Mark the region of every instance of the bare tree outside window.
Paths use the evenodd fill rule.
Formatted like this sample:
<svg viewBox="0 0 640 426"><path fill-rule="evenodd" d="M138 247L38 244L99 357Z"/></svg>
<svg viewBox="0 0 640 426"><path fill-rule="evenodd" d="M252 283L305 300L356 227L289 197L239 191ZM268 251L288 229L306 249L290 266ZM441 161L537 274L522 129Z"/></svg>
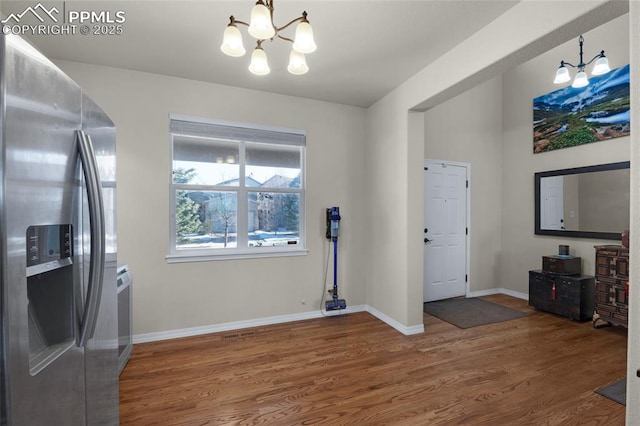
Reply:
<svg viewBox="0 0 640 426"><path fill-rule="evenodd" d="M236 229L237 219L237 201L235 193L216 193L210 202L210 210L212 229L213 233L223 233L223 247L227 247L230 240L230 233Z"/></svg>

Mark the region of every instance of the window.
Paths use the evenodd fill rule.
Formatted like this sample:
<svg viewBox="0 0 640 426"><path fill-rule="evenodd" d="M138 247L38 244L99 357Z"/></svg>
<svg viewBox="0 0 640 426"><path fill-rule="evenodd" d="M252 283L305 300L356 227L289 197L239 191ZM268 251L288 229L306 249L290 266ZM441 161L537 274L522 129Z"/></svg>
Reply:
<svg viewBox="0 0 640 426"><path fill-rule="evenodd" d="M171 190L172 208L170 261L244 257L304 254L304 191L305 135L302 131L287 129L275 129L232 123L228 123L173 116L169 119L172 144L172 175Z"/></svg>

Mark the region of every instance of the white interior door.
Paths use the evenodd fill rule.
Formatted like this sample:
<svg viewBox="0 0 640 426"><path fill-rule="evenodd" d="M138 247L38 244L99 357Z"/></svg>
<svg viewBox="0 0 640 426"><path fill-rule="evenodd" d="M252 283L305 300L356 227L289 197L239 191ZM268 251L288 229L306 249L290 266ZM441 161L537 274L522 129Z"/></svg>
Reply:
<svg viewBox="0 0 640 426"><path fill-rule="evenodd" d="M550 230L559 230L564 229L564 198L563 196L564 176L551 176L540 179L541 218L540 223L541 229Z"/></svg>
<svg viewBox="0 0 640 426"><path fill-rule="evenodd" d="M424 209L424 242L424 302L462 296L466 294L467 264L467 240L468 166L444 162L426 161L424 172L425 202Z"/></svg>

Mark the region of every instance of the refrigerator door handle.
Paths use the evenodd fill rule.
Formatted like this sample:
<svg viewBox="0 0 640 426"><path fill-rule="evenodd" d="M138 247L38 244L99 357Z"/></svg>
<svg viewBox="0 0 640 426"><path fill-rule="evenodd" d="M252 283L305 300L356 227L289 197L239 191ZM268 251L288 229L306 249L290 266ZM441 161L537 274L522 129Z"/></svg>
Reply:
<svg viewBox="0 0 640 426"><path fill-rule="evenodd" d="M96 326L104 276L105 258L105 227L104 208L102 196L102 187L91 137L81 130L77 130L76 135L78 143L78 148L87 190L91 242L90 247L91 253L89 265L89 275L85 305L79 333L78 344L81 347L85 346L88 340L92 338Z"/></svg>

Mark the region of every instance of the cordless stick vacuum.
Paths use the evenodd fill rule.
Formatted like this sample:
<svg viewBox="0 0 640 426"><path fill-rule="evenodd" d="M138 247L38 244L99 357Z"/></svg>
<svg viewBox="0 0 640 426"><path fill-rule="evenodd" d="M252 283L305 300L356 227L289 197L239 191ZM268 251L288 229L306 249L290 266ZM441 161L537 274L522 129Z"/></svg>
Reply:
<svg viewBox="0 0 640 426"><path fill-rule="evenodd" d="M333 241L334 267L332 300L325 302L325 310L329 311L346 309L346 303L345 299L339 299L338 296L337 273L337 258L338 246L339 222L341 218L339 212L339 207L332 207L331 209L327 209L327 222L328 228L327 237Z"/></svg>

